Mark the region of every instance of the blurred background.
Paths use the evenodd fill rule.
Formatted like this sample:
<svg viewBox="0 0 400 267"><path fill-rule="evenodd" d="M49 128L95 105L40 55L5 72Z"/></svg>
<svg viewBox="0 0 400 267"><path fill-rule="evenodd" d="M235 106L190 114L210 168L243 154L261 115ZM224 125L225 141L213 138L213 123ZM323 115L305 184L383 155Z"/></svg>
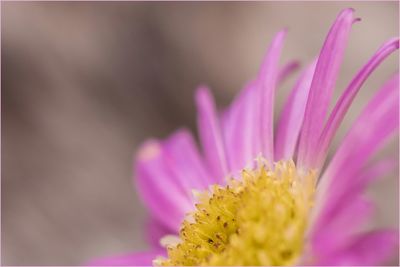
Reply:
<svg viewBox="0 0 400 267"><path fill-rule="evenodd" d="M179 126L186 126L195 131L195 112L192 95L198 84L208 84L214 92L219 107L226 105L246 82L255 76L264 53L275 32L285 27L290 28L281 63L296 59L306 64L318 53L331 23L342 8L353 7L362 21L353 27L335 96L339 94L357 71L381 44L389 38L398 35L398 2L374 2L261 2L245 3L126 2L113 3L101 2L1 2L1 9L1 92L2 116L1 245L2 265L79 265L95 257L146 249L147 245L142 228L146 221L146 211L137 196L132 181L132 156L139 144L149 137L165 137ZM376 184L369 193L378 203L379 209L374 224L387 226L398 226L398 172ZM362 107L380 85L398 69L398 53L388 60L370 77L349 113L339 135L335 140L335 146ZM294 80L294 76L285 82L277 97L278 111ZM398 140L393 140L383 154L398 154Z"/></svg>

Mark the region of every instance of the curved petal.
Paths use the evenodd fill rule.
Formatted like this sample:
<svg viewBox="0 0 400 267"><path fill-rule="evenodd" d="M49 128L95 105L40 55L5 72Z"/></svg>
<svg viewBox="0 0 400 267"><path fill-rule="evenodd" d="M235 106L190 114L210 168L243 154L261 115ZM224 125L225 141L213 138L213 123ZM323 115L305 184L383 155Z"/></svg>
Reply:
<svg viewBox="0 0 400 267"><path fill-rule="evenodd" d="M344 246L362 227L372 217L374 210L374 205L362 196L366 188L367 183L386 176L393 173L393 171L396 167L396 160L390 158L381 160L361 171L358 175L350 176L345 176L352 181L345 190L335 187L330 187L330 192L335 192L325 196L328 197L323 208L319 214L316 222L312 228L310 236L311 245L318 255L329 255L334 252L339 248Z"/></svg>
<svg viewBox="0 0 400 267"><path fill-rule="evenodd" d="M187 129L180 129L173 134L166 140L162 142L165 155L165 159L166 163L169 167L178 181L183 185L185 190L189 192L194 189L206 189L210 184L215 183L205 165L201 157L192 134Z"/></svg>
<svg viewBox="0 0 400 267"><path fill-rule="evenodd" d="M153 251L143 252L138 252L120 255L109 257L102 258L94 260L88 263L87 266L153 266L152 262L157 256L161 256L165 255L165 252L160 250Z"/></svg>
<svg viewBox="0 0 400 267"><path fill-rule="evenodd" d="M325 224L333 221L340 216L339 213L344 211L353 198L359 197L364 191L369 182L379 179L393 173L396 168L398 161L393 158L386 159L383 159L364 169L355 175L349 175L345 173L341 173L337 179L341 179L344 175L348 181L345 187L337 183L332 183L330 190L330 194L325 197L330 197L326 201L324 208L321 212L319 220L321 228L325 228Z"/></svg>
<svg viewBox="0 0 400 267"><path fill-rule="evenodd" d="M286 159L284 160L292 159L295 151L302 123L303 123L305 109L311 83L315 68L316 61L305 69L287 99L280 117L277 130L275 146L275 160Z"/></svg>
<svg viewBox="0 0 400 267"><path fill-rule="evenodd" d="M178 233L179 232L172 231L162 223L157 220L158 219L152 218L148 218L148 220L145 226L146 232L146 238L150 245L155 249L162 249L162 247L160 243L161 238L162 238L167 235L177 235Z"/></svg>
<svg viewBox="0 0 400 267"><path fill-rule="evenodd" d="M195 99L198 112L198 129L204 155L211 172L213 181L220 184L224 182L224 177L229 173L229 165L224 142L221 131L221 127L213 98L207 87L200 87L196 92Z"/></svg>
<svg viewBox="0 0 400 267"><path fill-rule="evenodd" d="M283 42L286 35L286 29L277 33L272 42L262 63L257 80L258 102L256 105L258 106L259 118L254 119L259 119L260 127L260 136L262 152L266 159L272 162L274 154L273 150L274 148L273 128L274 110L274 99L278 76L278 64L283 45Z"/></svg>
<svg viewBox="0 0 400 267"><path fill-rule="evenodd" d="M358 266L370 266L382 264L386 261L393 257L398 250L399 242L399 235L398 230L381 230L367 233L361 235L356 238L345 248L328 258L323 258L318 261L317 264L324 265L335 265Z"/></svg>
<svg viewBox="0 0 400 267"><path fill-rule="evenodd" d="M399 48L399 38L393 38L380 47L378 50L362 69L357 74L343 93L334 108L319 139L318 147L317 166L322 166L327 154L328 149L331 142L351 103L363 84L370 75L380 64L388 56Z"/></svg>
<svg viewBox="0 0 400 267"><path fill-rule="evenodd" d="M299 143L298 154L298 158L297 162L299 166L314 167L313 157L316 147L316 143L321 133L322 129L333 92L344 53L345 48L353 20L353 9L344 9L338 16L331 28L329 32L319 56L315 72L310 89Z"/></svg>
<svg viewBox="0 0 400 267"><path fill-rule="evenodd" d="M228 109L223 113L221 119L224 139L225 141L227 154L229 155L231 171L233 175L247 166L252 163L257 154L256 152L256 148L259 144L259 132L255 131L258 129L254 120L255 113L255 109L253 104L256 99L255 82L251 82L239 94Z"/></svg>
<svg viewBox="0 0 400 267"><path fill-rule="evenodd" d="M347 177L352 181L348 186L347 190L335 193L327 202L320 214L317 222L313 228L313 232L311 236L311 240L313 248L320 255L328 255L342 246L351 239L356 232L359 232L363 225L373 216L374 210L374 205L362 196L363 193L366 188L366 183L393 173L396 166L396 161L392 158L380 160L357 175L352 177ZM332 186L331 191L333 192L340 190Z"/></svg>
<svg viewBox="0 0 400 267"><path fill-rule="evenodd" d="M341 192L345 192L351 188L350 184L354 182L352 178L361 170L371 156L387 141L389 137L395 133L398 128L399 122L398 112L399 106L399 76L397 73L393 78L388 81L377 93L364 109L342 141L333 158L322 177L317 194L322 204L323 200L333 196L326 197L328 186L335 186L336 190L328 190L333 194Z"/></svg>
<svg viewBox="0 0 400 267"><path fill-rule="evenodd" d="M143 144L136 155L134 167L135 180L139 195L142 199L145 205L149 208L152 215L165 225L172 231L178 231L179 225L184 216L187 211L191 210L192 206L190 195L190 191L185 186L175 172L180 171L176 167L168 164L166 151L161 142L154 140L149 140Z"/></svg>
<svg viewBox="0 0 400 267"><path fill-rule="evenodd" d="M260 151L257 149L260 145L259 134L259 130L255 121L255 114L256 110L253 104L257 101L256 82L253 81L246 85L235 98L231 105L221 114L222 130L231 169L232 175L246 167L251 167L255 158ZM297 61L293 61L286 64L280 71L278 77L278 84L282 82L299 67L299 63Z"/></svg>
<svg viewBox="0 0 400 267"><path fill-rule="evenodd" d="M398 74L395 78L386 83L383 87L368 104L353 125L341 144L324 174L319 185L315 201L318 205L314 208L310 226L312 239L317 250L330 250L333 246L329 247L318 246L318 240L327 239L326 235L330 228L325 225L334 222L337 218L346 217L350 220L357 216L362 217L363 212L359 213L346 211L350 203L359 199L367 184L378 176L382 176L391 171L394 166L392 161L382 161L363 171L363 168L369 159L398 127L398 110L399 106L398 99ZM337 234L333 231L329 234L333 236ZM329 252L319 252L325 254Z"/></svg>
<svg viewBox="0 0 400 267"><path fill-rule="evenodd" d="M327 205L324 209L325 212L330 212L331 210L345 208L346 204L344 199L348 196L356 196L363 193L367 186L370 182L378 179L384 177L389 174L392 174L396 167L396 160L392 158L381 160L375 163L371 166L365 169L361 170L359 174L355 175L344 173L337 179L344 179L341 181L346 181L346 186L342 183L332 183L330 190L332 192L328 201L327 199ZM346 179L341 178L345 177Z"/></svg>
<svg viewBox="0 0 400 267"><path fill-rule="evenodd" d="M277 79L277 86L281 85L288 77L300 67L300 65L298 61L291 61L282 67L279 72Z"/></svg>
<svg viewBox="0 0 400 267"><path fill-rule="evenodd" d="M357 194L356 196L347 195L342 201L340 205L335 209L325 214L314 229L314 233L312 233L310 242L313 252L320 257L328 257L339 248L342 247L353 238L354 234L360 231L365 224L367 220L371 218L375 210L373 203L367 200L362 196Z"/></svg>
<svg viewBox="0 0 400 267"><path fill-rule="evenodd" d="M236 97L232 104L221 114L222 129L227 153L229 157L230 170L232 175L245 167L251 166L256 156L264 151L265 156L271 160L273 159L273 147L269 148L273 143L273 135L272 131L273 117L273 104L274 92L278 84L282 82L287 76L295 71L299 66L298 62L294 61L290 62L278 71L277 65L282 48L284 36L287 34L285 30L277 34L267 52L259 71L258 78L254 81L249 83ZM268 148L262 149L263 146Z"/></svg>

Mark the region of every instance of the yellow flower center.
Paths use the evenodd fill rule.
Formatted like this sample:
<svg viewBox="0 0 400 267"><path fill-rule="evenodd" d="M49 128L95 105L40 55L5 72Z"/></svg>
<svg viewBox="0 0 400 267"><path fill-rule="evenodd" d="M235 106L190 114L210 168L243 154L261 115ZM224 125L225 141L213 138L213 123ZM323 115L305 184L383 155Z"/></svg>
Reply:
<svg viewBox="0 0 400 267"><path fill-rule="evenodd" d="M300 172L292 161L282 161L275 163L273 167L269 167L268 163L263 159L258 159L258 167L251 170L243 170L240 179L229 179L228 185L224 186L213 185L209 190L199 193L196 208L182 223L178 243L167 245L168 257L155 260L155 264L167 266L174 265L289 265L297 263L303 250L304 236L313 199L315 184L315 171Z"/></svg>

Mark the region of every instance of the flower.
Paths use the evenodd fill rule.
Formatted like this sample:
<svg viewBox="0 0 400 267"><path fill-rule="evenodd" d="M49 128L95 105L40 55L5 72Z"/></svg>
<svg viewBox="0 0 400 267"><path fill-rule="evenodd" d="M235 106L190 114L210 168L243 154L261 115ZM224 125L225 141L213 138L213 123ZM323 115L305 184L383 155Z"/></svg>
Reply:
<svg viewBox="0 0 400 267"><path fill-rule="evenodd" d="M202 151L198 151L194 138L188 130L180 129L165 140L149 140L142 145L135 159L135 179L140 195L152 215L149 231L155 250L97 261L93 264L132 265L274 265L373 265L381 263L392 255L398 245L398 229L369 229L363 226L372 217L373 203L366 199L363 193L370 182L392 171L397 165L392 158L371 161L371 158L398 129L399 87L398 72L382 86L354 122L329 162L325 162L333 138L353 100L365 81L386 57L399 48L399 39L395 38L384 43L351 81L328 116L328 109L352 24L360 19L353 18L354 10L345 8L337 17L328 34L318 58L305 68L288 97L275 130L273 121L275 88L294 68L293 63L280 70L278 64L286 31L278 32L268 50L256 79L246 86L227 109L219 113L209 90L200 86L195 96L198 113L198 128ZM157 243L161 237L161 246Z"/></svg>

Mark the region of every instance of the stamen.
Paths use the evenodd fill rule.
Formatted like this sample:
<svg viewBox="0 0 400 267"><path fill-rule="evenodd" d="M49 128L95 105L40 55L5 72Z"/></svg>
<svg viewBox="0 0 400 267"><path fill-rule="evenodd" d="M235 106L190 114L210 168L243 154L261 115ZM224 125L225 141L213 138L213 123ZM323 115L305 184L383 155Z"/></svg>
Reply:
<svg viewBox="0 0 400 267"><path fill-rule="evenodd" d="M213 185L210 190L196 193L198 201L195 210L182 224L179 236L181 242L167 245L168 259L159 258L153 263L160 265L290 265L295 263L299 258L303 249L303 241L314 194L315 172L311 171L299 173L293 161L281 161L272 165L261 158L257 158L258 166L252 170L242 170L241 179L230 179L226 186Z"/></svg>

